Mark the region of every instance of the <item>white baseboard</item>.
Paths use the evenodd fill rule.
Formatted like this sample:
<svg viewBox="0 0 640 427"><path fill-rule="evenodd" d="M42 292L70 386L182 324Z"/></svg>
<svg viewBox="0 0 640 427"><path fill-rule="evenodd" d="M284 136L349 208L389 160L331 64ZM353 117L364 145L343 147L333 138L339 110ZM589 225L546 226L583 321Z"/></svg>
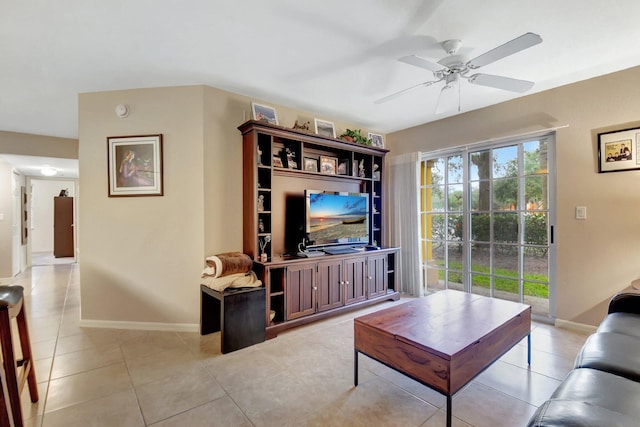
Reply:
<svg viewBox="0 0 640 427"><path fill-rule="evenodd" d="M590 325L559 319L555 319L555 326L573 330L588 332L592 333L597 330L597 326Z"/></svg>
<svg viewBox="0 0 640 427"><path fill-rule="evenodd" d="M200 332L200 324L168 323L148 322L111 321L80 319L80 327L82 327L116 329L137 330L162 331L175 332Z"/></svg>

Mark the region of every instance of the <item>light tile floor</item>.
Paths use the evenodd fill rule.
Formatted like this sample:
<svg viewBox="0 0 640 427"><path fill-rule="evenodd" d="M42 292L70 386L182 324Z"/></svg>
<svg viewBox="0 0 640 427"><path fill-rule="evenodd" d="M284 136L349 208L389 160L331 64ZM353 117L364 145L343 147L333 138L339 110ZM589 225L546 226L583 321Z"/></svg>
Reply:
<svg viewBox="0 0 640 427"><path fill-rule="evenodd" d="M39 403L31 404L25 386L23 404L27 426L136 426L170 427L187 426L441 426L445 425L445 397L364 356L360 356L360 386L353 387L353 318L395 303L388 303L288 331L269 341L225 355L220 354L219 333L202 337L196 333L159 332L81 328L79 324L80 280L77 263L34 267L13 280L2 282L24 285L40 396ZM523 426L541 402L547 399L571 368L574 358L588 334L534 323L532 333L533 351L531 368L526 365L526 339L519 344L457 394L453 400L454 426Z"/></svg>

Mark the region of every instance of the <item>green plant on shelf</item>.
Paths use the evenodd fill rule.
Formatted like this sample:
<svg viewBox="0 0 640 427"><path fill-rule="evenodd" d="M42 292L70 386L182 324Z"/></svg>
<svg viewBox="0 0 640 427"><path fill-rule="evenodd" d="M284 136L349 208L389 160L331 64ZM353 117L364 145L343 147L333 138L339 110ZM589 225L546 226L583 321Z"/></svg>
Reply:
<svg viewBox="0 0 640 427"><path fill-rule="evenodd" d="M340 137L342 139L350 142L354 142L368 146L372 146L373 144L372 140L362 135L362 131L359 129L352 130L347 128Z"/></svg>

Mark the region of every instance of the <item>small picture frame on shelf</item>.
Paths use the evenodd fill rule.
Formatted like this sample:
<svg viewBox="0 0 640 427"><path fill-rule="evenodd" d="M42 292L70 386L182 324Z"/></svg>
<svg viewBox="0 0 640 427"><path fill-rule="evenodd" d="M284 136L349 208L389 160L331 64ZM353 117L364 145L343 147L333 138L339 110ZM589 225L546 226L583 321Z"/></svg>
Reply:
<svg viewBox="0 0 640 427"><path fill-rule="evenodd" d="M252 102L252 109L253 119L259 121L263 121L272 124L278 125L278 121L276 111L273 107L268 106Z"/></svg>
<svg viewBox="0 0 640 427"><path fill-rule="evenodd" d="M278 156L273 156L273 158L272 162L274 167L277 167L282 168L283 166L283 164L281 158Z"/></svg>
<svg viewBox="0 0 640 427"><path fill-rule="evenodd" d="M336 134L335 129L333 122L331 122L319 119L314 119L315 125L315 130L316 134L327 137L336 138Z"/></svg>
<svg viewBox="0 0 640 427"><path fill-rule="evenodd" d="M349 160L347 159L340 159L338 163L337 174L340 175L348 175L348 166Z"/></svg>
<svg viewBox="0 0 640 427"><path fill-rule="evenodd" d="M305 157L304 160L304 170L308 172L318 172L318 159L316 158Z"/></svg>
<svg viewBox="0 0 640 427"><path fill-rule="evenodd" d="M324 156L320 156L320 173L326 174L335 175L338 166L337 164L338 160L336 157Z"/></svg>
<svg viewBox="0 0 640 427"><path fill-rule="evenodd" d="M382 148L384 148L384 143L383 136L379 134L372 133L368 132L368 138L371 139L373 147Z"/></svg>

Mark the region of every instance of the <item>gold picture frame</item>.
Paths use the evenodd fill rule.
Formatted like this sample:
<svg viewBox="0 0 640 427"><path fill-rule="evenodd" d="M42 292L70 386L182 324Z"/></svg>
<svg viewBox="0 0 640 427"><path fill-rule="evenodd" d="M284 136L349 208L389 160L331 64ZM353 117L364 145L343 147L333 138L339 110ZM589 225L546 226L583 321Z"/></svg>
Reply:
<svg viewBox="0 0 640 427"><path fill-rule="evenodd" d="M162 134L107 137L108 153L107 159L108 175L108 197L116 197L157 196L163 196L163 169Z"/></svg>

